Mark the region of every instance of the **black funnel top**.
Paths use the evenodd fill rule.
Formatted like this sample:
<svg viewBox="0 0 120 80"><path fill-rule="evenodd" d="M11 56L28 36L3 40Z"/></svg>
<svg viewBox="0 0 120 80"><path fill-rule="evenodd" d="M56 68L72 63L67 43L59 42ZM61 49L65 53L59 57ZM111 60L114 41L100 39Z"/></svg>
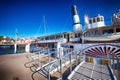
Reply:
<svg viewBox="0 0 120 80"><path fill-rule="evenodd" d="M77 9L76 5L72 5L72 15L77 15L78 13L77 14Z"/></svg>

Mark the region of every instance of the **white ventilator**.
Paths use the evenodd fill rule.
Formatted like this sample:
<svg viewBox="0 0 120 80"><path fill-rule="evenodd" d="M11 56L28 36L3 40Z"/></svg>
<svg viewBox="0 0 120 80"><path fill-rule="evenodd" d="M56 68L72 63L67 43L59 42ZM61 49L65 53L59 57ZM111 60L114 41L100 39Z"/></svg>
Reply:
<svg viewBox="0 0 120 80"><path fill-rule="evenodd" d="M86 29L90 29L91 28L89 24L89 18L88 14L85 14L84 18L85 22Z"/></svg>

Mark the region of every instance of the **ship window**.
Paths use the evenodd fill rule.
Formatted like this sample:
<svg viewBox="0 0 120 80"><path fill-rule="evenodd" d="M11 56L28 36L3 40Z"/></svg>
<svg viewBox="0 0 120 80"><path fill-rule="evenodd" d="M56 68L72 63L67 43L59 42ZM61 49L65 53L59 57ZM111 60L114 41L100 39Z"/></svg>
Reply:
<svg viewBox="0 0 120 80"><path fill-rule="evenodd" d="M78 37L80 37L80 33L78 33Z"/></svg>
<svg viewBox="0 0 120 80"><path fill-rule="evenodd" d="M58 37L60 36L56 35L56 39L60 38Z"/></svg>
<svg viewBox="0 0 120 80"><path fill-rule="evenodd" d="M37 38L40 40L41 40L41 38Z"/></svg>
<svg viewBox="0 0 120 80"><path fill-rule="evenodd" d="M86 32L86 36L90 36L90 32Z"/></svg>
<svg viewBox="0 0 120 80"><path fill-rule="evenodd" d="M77 38L78 37L76 32L75 34L75 38Z"/></svg>
<svg viewBox="0 0 120 80"><path fill-rule="evenodd" d="M41 38L41 40L44 40L44 38Z"/></svg>
<svg viewBox="0 0 120 80"><path fill-rule="evenodd" d="M89 20L90 24L92 23L92 20Z"/></svg>
<svg viewBox="0 0 120 80"><path fill-rule="evenodd" d="M73 36L70 36L70 38L73 38Z"/></svg>
<svg viewBox="0 0 120 80"><path fill-rule="evenodd" d="M119 27L117 30L116 28L116 32L120 32L120 31Z"/></svg>
<svg viewBox="0 0 120 80"><path fill-rule="evenodd" d="M50 37L45 37L45 40L48 40L49 38Z"/></svg>
<svg viewBox="0 0 120 80"><path fill-rule="evenodd" d="M74 34L72 34L71 33L70 38L74 38Z"/></svg>
<svg viewBox="0 0 120 80"><path fill-rule="evenodd" d="M54 36L51 36L50 38L51 40L54 39Z"/></svg>
<svg viewBox="0 0 120 80"><path fill-rule="evenodd" d="M64 37L63 36L63 34L60 34L60 38Z"/></svg>
<svg viewBox="0 0 120 80"><path fill-rule="evenodd" d="M97 29L95 32L96 37L97 36L99 36L99 31Z"/></svg>
<svg viewBox="0 0 120 80"><path fill-rule="evenodd" d="M67 37L65 33L64 36L65 39Z"/></svg>
<svg viewBox="0 0 120 80"><path fill-rule="evenodd" d="M100 22L100 18L98 16L97 18L97 22Z"/></svg>
<svg viewBox="0 0 120 80"><path fill-rule="evenodd" d="M61 34L59 34L57 35L56 36L57 39L61 38Z"/></svg>
<svg viewBox="0 0 120 80"><path fill-rule="evenodd" d="M95 23L95 17L93 20L93 23Z"/></svg>
<svg viewBox="0 0 120 80"><path fill-rule="evenodd" d="M110 28L109 33L113 33L113 29L111 29Z"/></svg>
<svg viewBox="0 0 120 80"><path fill-rule="evenodd" d="M101 21L103 21L103 18L101 16Z"/></svg>
<svg viewBox="0 0 120 80"><path fill-rule="evenodd" d="M117 17L120 18L120 15Z"/></svg>
<svg viewBox="0 0 120 80"><path fill-rule="evenodd" d="M108 31L106 30L104 30L103 33L104 35L108 35Z"/></svg>

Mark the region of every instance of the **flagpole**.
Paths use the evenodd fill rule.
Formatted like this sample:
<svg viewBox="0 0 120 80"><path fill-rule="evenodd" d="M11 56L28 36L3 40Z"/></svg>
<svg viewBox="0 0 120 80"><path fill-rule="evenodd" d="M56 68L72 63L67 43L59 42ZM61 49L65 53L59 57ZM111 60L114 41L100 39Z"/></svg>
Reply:
<svg viewBox="0 0 120 80"><path fill-rule="evenodd" d="M15 35L15 39L16 37L14 47L14 53L18 52L17 51L17 38L18 32L16 28Z"/></svg>

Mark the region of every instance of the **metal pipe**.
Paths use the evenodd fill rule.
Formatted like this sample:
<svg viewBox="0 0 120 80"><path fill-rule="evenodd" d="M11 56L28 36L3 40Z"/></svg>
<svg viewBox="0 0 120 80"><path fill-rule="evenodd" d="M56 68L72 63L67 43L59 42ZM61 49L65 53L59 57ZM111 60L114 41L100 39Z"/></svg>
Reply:
<svg viewBox="0 0 120 80"><path fill-rule="evenodd" d="M49 73L48 79L50 80L50 67L52 66L49 66L49 70L48 75ZM48 53L49 57L48 55L49 61L49 65L50 63L50 54L48 49Z"/></svg>
<svg viewBox="0 0 120 80"><path fill-rule="evenodd" d="M69 54L70 62L70 74L72 70L72 68L71 58L71 54Z"/></svg>
<svg viewBox="0 0 120 80"><path fill-rule="evenodd" d="M60 57L60 77L62 80L62 59Z"/></svg>
<svg viewBox="0 0 120 80"><path fill-rule="evenodd" d="M84 36L85 38L84 33L86 33L86 31L83 31L82 34L82 43L84 43Z"/></svg>
<svg viewBox="0 0 120 80"><path fill-rule="evenodd" d="M41 66L41 62L40 55L40 51L38 57L39 55L39 60L38 58L39 62L39 66Z"/></svg>
<svg viewBox="0 0 120 80"><path fill-rule="evenodd" d="M77 57L77 51L75 55L76 55L76 67L78 63Z"/></svg>

